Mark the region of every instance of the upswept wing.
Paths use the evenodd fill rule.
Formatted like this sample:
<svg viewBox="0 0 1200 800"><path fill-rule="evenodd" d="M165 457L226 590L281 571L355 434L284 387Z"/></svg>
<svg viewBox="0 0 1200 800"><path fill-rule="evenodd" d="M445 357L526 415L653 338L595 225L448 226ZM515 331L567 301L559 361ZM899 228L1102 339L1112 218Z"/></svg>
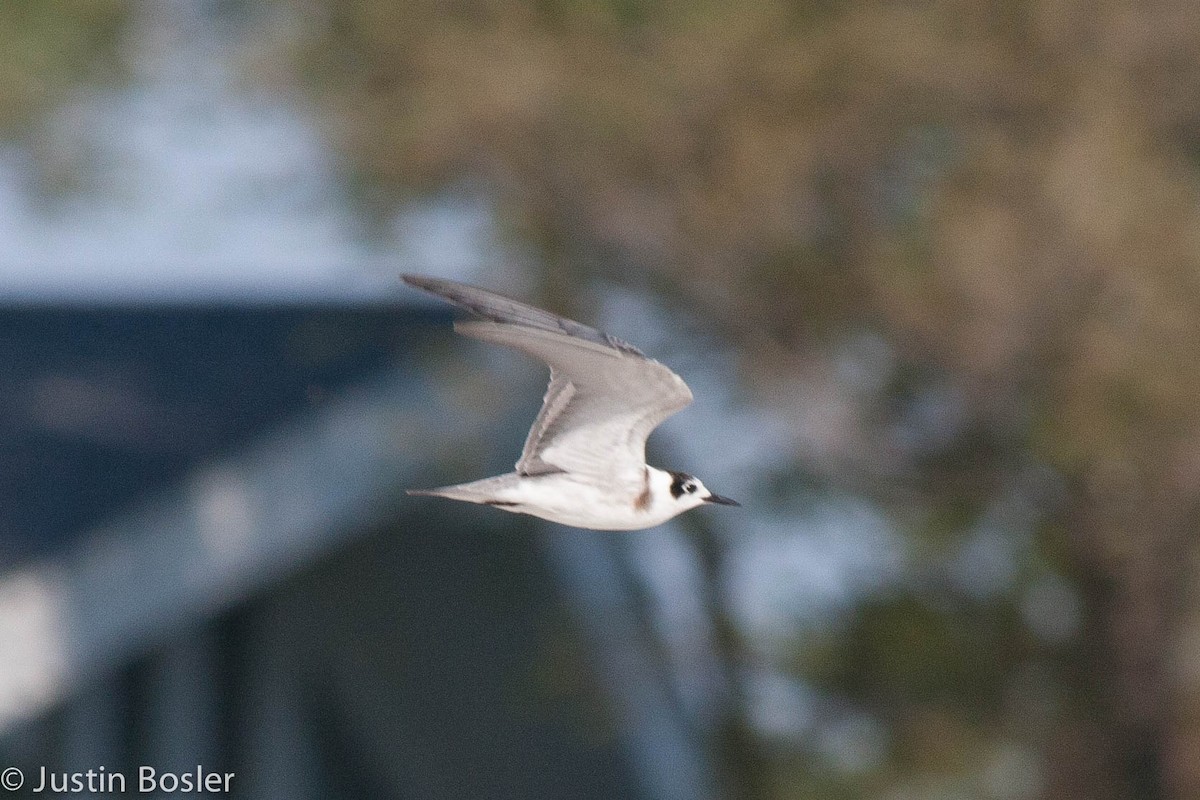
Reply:
<svg viewBox="0 0 1200 800"><path fill-rule="evenodd" d="M439 295L489 321L458 322L454 327L462 334L517 349L548 363L552 375L540 412L531 429L516 470L527 475L566 471L605 480L640 480L645 462L645 440L657 425L692 402L692 394L681 378L661 363L648 358L631 345L587 326L464 284L416 276L404 276L406 282Z"/></svg>
<svg viewBox="0 0 1200 800"><path fill-rule="evenodd" d="M566 334L572 337L643 357L643 353L630 343L585 325L483 289L453 281L417 275L403 275L402 279L408 284L437 295L457 305L486 320Z"/></svg>

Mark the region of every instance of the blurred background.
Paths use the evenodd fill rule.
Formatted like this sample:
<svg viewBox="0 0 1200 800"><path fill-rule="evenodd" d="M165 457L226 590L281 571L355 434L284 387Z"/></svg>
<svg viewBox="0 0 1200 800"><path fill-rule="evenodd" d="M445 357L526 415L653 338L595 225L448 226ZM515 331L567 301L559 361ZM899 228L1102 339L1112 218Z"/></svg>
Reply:
<svg viewBox="0 0 1200 800"><path fill-rule="evenodd" d="M28 796L39 771L234 771L233 796L248 798L1046 799L1200 798L1200 404L1200 15L1191 1L964 0L751 2L260 0L28 0L0 5L0 763L24 769ZM568 530L487 509L404 496L402 491L507 471L541 400L540 366L451 335L452 311L398 284L405 270L475 282L611 331L674 367L697 396L650 441L652 463L692 472L745 507L695 511L652 531L615 535Z"/></svg>

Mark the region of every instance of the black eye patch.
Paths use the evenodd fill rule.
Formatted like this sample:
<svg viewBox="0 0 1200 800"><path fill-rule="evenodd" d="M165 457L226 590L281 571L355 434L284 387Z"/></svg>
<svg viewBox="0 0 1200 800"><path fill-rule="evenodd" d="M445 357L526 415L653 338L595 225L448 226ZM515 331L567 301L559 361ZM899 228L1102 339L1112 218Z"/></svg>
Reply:
<svg viewBox="0 0 1200 800"><path fill-rule="evenodd" d="M691 476L685 473L670 472L673 479L670 487L670 491L673 497L677 499L684 493L694 493L696 490L696 486Z"/></svg>

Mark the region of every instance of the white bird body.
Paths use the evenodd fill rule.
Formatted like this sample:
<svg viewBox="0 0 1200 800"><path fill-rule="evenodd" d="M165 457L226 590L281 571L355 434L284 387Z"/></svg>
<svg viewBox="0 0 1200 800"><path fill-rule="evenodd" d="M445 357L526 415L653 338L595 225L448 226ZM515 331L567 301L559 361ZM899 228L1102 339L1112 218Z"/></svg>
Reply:
<svg viewBox="0 0 1200 800"><path fill-rule="evenodd" d="M603 484L568 473L557 473L528 477L513 473L433 490L413 490L411 494L430 495L494 506L510 512L528 514L569 526L602 530L623 531L638 530L661 524L685 510L706 503L705 498L693 494L684 508L670 494L672 473L646 466L645 478L640 486Z"/></svg>
<svg viewBox="0 0 1200 800"><path fill-rule="evenodd" d="M484 320L455 323L455 330L465 335L517 349L543 361L550 366L550 381L541 409L531 429L514 472L469 483L409 492L489 505L577 527L605 530L634 530L655 526L682 512L705 503L738 505L733 501L709 492L691 475L654 468L645 463L645 441L657 425L692 402L692 394L680 376L627 343L589 327L475 287L446 280L406 275L404 281L466 308Z"/></svg>

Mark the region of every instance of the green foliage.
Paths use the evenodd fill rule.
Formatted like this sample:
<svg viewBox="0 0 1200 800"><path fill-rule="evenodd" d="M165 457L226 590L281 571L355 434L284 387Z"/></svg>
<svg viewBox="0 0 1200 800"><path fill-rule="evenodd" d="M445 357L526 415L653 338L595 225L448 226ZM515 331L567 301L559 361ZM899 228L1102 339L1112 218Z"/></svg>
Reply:
<svg viewBox="0 0 1200 800"><path fill-rule="evenodd" d="M963 721L975 725L993 722L1001 709L1008 678L1029 656L1029 644L1018 616L1009 604L980 604L962 596L899 594L893 597L873 598L861 604L835 650L827 654L821 669L811 676L818 684L836 690L886 716L904 716L928 708L968 717Z"/></svg>
<svg viewBox="0 0 1200 800"><path fill-rule="evenodd" d="M0 124L10 136L38 115L52 108L80 82L94 83L110 80L123 71L118 58L118 39L128 19L131 3L127 0L79 0L66 5L50 0L15 0L0 4L0 91Z"/></svg>

